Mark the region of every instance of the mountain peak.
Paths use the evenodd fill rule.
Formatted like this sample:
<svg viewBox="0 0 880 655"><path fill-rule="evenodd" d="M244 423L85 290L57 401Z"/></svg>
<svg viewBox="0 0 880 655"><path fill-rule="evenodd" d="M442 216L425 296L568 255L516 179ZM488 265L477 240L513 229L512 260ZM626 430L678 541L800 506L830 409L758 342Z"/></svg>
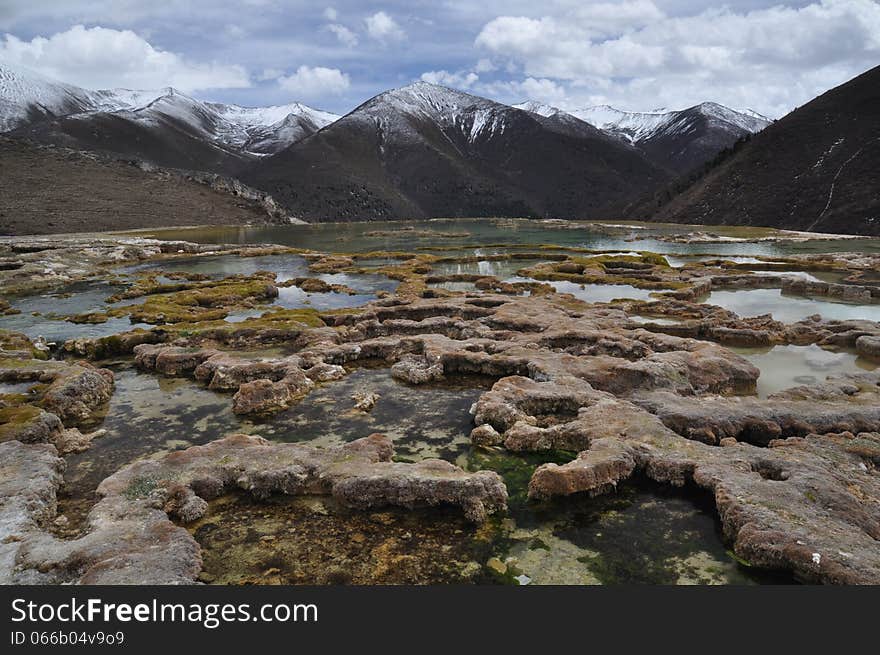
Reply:
<svg viewBox="0 0 880 655"><path fill-rule="evenodd" d="M479 107L488 108L493 107L506 108L507 106L485 98L460 90L420 80L407 85L386 91L376 96L359 107L355 111L381 107L386 108L390 107L403 113L428 113L432 115L447 114L452 114L470 107Z"/></svg>
<svg viewBox="0 0 880 655"><path fill-rule="evenodd" d="M772 121L756 112L735 110L715 102L703 102L691 109L696 111L710 119L719 120L727 123L745 132L752 133L758 132L768 126Z"/></svg>

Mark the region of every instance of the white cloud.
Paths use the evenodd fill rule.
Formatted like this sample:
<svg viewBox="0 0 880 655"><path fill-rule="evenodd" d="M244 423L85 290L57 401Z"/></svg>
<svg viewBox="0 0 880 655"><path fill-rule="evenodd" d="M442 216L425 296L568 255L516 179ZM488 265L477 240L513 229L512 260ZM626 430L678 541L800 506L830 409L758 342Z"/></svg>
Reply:
<svg viewBox="0 0 880 655"><path fill-rule="evenodd" d="M284 75L284 71L279 69L273 68L266 68L256 77L260 81L274 80Z"/></svg>
<svg viewBox="0 0 880 655"><path fill-rule="evenodd" d="M514 103L526 100L531 100L563 108L570 104L566 88L550 79L529 77L522 80L500 81L479 85L478 90L483 93L507 102Z"/></svg>
<svg viewBox="0 0 880 655"><path fill-rule="evenodd" d="M400 40L405 37L405 33L394 19L384 11L380 11L364 19L369 36L379 41L386 42Z"/></svg>
<svg viewBox="0 0 880 655"><path fill-rule="evenodd" d="M355 47L358 43L358 37L352 30L340 24L332 23L326 26L326 29L333 33L341 43L347 47Z"/></svg>
<svg viewBox="0 0 880 655"><path fill-rule="evenodd" d="M328 7L324 9L323 14L324 18L330 21L336 21L338 17L338 13L336 9L332 7Z"/></svg>
<svg viewBox="0 0 880 655"><path fill-rule="evenodd" d="M475 72L480 73L486 73L495 71L497 67L490 59L486 58L480 58L474 67Z"/></svg>
<svg viewBox="0 0 880 655"><path fill-rule="evenodd" d="M421 75L421 80L429 83L458 88L463 89L467 89L471 87L479 80L479 76L473 72L462 71L451 73L445 70L439 70L435 71L430 71L426 72Z"/></svg>
<svg viewBox="0 0 880 655"><path fill-rule="evenodd" d="M625 0L615 3L584 4L568 11L540 17L500 16L487 23L476 38L476 45L492 54L494 61L506 60L521 68L526 77L552 79L567 86L570 100L610 102L636 109L661 105L683 106L710 99L734 106L751 106L762 112L777 115L876 64L880 55L880 3L873 0L819 0L802 7L775 6L746 12L725 7L684 16L667 16L650 0Z"/></svg>
<svg viewBox="0 0 880 655"><path fill-rule="evenodd" d="M251 86L247 72L242 66L194 62L173 53L156 48L132 31L77 25L64 32L57 33L47 38L41 36L25 41L7 33L0 42L0 57L27 67L52 78L92 89L113 87L148 88L172 86L185 91L205 89L242 88Z"/></svg>
<svg viewBox="0 0 880 655"><path fill-rule="evenodd" d="M282 89L295 93L298 98L313 98L342 93L350 87L350 77L338 69L322 67L311 67L302 65L292 75L279 77L278 82Z"/></svg>

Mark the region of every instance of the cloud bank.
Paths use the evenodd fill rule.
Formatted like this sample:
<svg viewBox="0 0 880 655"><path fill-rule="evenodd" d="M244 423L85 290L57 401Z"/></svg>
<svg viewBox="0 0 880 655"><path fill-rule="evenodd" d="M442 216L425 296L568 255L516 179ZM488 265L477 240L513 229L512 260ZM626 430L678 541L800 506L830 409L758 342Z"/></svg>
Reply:
<svg viewBox="0 0 880 655"><path fill-rule="evenodd" d="M0 58L26 67L50 77L87 88L124 87L142 89L170 86L186 91L225 88L243 88L251 85L248 73L243 66L193 62L177 54L156 48L133 31L76 25L71 28L48 37L37 36L27 42L7 33L0 42Z"/></svg>

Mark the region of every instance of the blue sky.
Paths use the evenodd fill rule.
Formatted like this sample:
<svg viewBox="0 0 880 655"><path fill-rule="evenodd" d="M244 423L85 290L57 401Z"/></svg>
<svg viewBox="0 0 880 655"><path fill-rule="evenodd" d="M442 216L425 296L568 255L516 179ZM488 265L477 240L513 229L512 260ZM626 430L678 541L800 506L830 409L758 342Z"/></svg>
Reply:
<svg viewBox="0 0 880 655"><path fill-rule="evenodd" d="M246 0L187 1L97 0L4 0L0 6L0 58L86 88L150 88L172 85L201 98L250 105L276 104L297 100L342 114L381 91L423 78L507 102L533 99L569 109L605 103L627 109L681 108L707 99L740 108L748 107L775 117L880 62L880 4L874 0L741 1L724 3L711 0L591 0L385 2Z"/></svg>

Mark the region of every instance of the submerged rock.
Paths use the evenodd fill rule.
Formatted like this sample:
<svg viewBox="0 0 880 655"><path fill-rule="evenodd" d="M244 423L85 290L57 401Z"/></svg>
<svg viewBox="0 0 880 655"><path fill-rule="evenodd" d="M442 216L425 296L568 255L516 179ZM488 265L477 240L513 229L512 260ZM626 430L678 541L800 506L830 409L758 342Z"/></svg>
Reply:
<svg viewBox="0 0 880 655"><path fill-rule="evenodd" d="M355 401L354 409L365 413L371 411L380 397L377 393L360 391L355 393L352 397Z"/></svg>

